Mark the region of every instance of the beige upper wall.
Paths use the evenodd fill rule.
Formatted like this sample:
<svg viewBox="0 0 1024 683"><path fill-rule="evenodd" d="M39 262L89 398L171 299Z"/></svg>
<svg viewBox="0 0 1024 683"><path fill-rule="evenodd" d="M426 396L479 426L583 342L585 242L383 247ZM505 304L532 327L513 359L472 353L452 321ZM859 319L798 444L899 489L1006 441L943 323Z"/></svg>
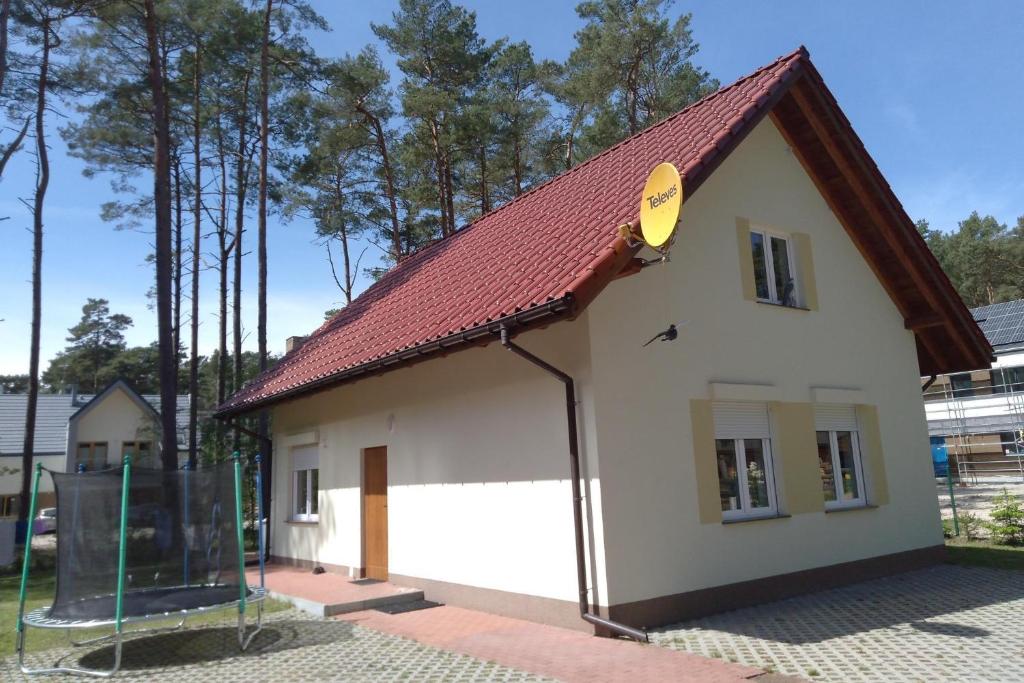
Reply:
<svg viewBox="0 0 1024 683"><path fill-rule="evenodd" d="M73 469L77 443L104 442L108 443L107 462L113 464L119 464L123 455L122 448L123 442L147 441L156 446L159 440L157 437L159 425L153 420L152 414L146 411L121 388L117 386L111 393L86 408L77 419L73 418L69 431L69 443L68 466Z"/></svg>
<svg viewBox="0 0 1024 683"><path fill-rule="evenodd" d="M770 120L765 119L685 204L670 262L614 282L588 309L589 317L610 600L616 604L941 543L914 342L895 307ZM777 473L783 501L800 498L791 518L726 525L701 523L693 455L694 434L691 425L691 400L709 400L711 382L769 385L764 400L791 404L810 403L812 386L859 389L866 402L877 406L889 502L879 508L837 513L809 512L805 492L784 489L807 484L808 478ZM751 275L742 273L737 226L747 222L806 236L815 273L815 311L794 310L757 303L744 294ZM685 320L677 341L641 347L655 332ZM800 408L787 408L784 418L794 425L800 421Z"/></svg>

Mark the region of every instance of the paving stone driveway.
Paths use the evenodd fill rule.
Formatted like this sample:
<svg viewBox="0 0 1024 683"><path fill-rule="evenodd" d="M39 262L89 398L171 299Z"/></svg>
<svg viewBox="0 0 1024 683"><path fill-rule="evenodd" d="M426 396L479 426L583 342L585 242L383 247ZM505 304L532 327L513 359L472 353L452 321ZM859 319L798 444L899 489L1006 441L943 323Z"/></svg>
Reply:
<svg viewBox="0 0 1024 683"><path fill-rule="evenodd" d="M931 568L705 618L669 627L652 634L652 641L662 646L732 661L810 680L843 683L867 682L984 681L988 683L1024 681L1024 572L944 565Z"/></svg>
<svg viewBox="0 0 1024 683"><path fill-rule="evenodd" d="M536 676L471 657L450 652L341 621L317 619L295 609L267 615L263 629L244 654L238 652L235 628L227 621L224 626L206 626L184 631L131 639L124 644L120 678L149 681L175 681L179 683L205 681L232 683L304 681L482 681L515 682L544 680ZM34 667L51 665L61 656L68 655L64 662L99 668L111 666L112 651L110 647L93 647L74 650L49 650L26 657ZM3 668L4 681L71 680L67 677L22 677L15 658L6 658Z"/></svg>

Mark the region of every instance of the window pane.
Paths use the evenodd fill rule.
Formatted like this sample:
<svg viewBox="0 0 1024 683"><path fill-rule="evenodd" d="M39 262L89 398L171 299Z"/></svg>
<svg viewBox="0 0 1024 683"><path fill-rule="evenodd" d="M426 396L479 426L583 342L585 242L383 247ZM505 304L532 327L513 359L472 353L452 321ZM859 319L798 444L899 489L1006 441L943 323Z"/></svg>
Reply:
<svg viewBox="0 0 1024 683"><path fill-rule="evenodd" d="M973 385L970 373L961 373L963 374L952 375L950 378L954 398L962 398L974 396Z"/></svg>
<svg viewBox="0 0 1024 683"><path fill-rule="evenodd" d="M764 234L751 232L751 245L754 271L756 295L758 299L770 299L767 269L767 264L765 254Z"/></svg>
<svg viewBox="0 0 1024 683"><path fill-rule="evenodd" d="M741 509L735 441L731 439L716 439L717 462L720 486L721 510L726 511L737 510Z"/></svg>
<svg viewBox="0 0 1024 683"><path fill-rule="evenodd" d="M1003 369L1004 387L1007 391L1024 391L1024 366L1016 366L1018 367L1006 368Z"/></svg>
<svg viewBox="0 0 1024 683"><path fill-rule="evenodd" d="M762 439L744 439L744 452L746 463L746 473L748 490L752 508L766 508L770 507L768 492L767 472L765 462L765 456Z"/></svg>
<svg viewBox="0 0 1024 683"><path fill-rule="evenodd" d="M308 489L307 488L307 470L300 470L295 472L296 480L296 484L295 488L296 494L295 513L299 515L303 515L307 514Z"/></svg>
<svg viewBox="0 0 1024 683"><path fill-rule="evenodd" d="M830 441L829 432L825 431L817 431L817 439L819 466L821 475L823 492L825 501L834 501L836 498L836 491Z"/></svg>
<svg viewBox="0 0 1024 683"><path fill-rule="evenodd" d="M856 470L852 434L846 430L836 433L837 438L838 454L841 471L842 489L843 499L848 501L860 498L859 487Z"/></svg>
<svg viewBox="0 0 1024 683"><path fill-rule="evenodd" d="M793 289L794 284L792 279L786 240L776 237L771 237L771 248L775 279L775 288L779 301L786 305L795 305Z"/></svg>
<svg viewBox="0 0 1024 683"><path fill-rule="evenodd" d="M310 472L311 479L310 492L311 514L318 514L318 469L312 469Z"/></svg>
<svg viewBox="0 0 1024 683"><path fill-rule="evenodd" d="M107 465L107 443L98 443L93 445L93 449L89 465L89 469L105 469Z"/></svg>

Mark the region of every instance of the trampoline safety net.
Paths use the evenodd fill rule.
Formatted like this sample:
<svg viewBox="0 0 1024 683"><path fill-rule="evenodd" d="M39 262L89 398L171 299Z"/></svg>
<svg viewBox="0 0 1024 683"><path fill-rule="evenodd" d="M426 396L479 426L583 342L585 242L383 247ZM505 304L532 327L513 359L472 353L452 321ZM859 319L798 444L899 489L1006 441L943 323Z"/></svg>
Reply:
<svg viewBox="0 0 1024 683"><path fill-rule="evenodd" d="M240 593L239 550L237 540L236 504L232 462L227 462L194 471L171 471L131 467L127 512L126 563L123 616L127 618L229 603L238 600ZM49 614L51 618L73 620L109 620L115 617L117 587L123 467L95 472L52 474L57 496L57 596Z"/></svg>

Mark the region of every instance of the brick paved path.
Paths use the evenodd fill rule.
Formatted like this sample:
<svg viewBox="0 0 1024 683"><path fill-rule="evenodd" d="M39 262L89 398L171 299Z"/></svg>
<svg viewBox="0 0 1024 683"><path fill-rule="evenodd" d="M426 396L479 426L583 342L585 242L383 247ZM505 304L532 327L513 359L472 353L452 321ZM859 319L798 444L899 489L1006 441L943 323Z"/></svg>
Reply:
<svg viewBox="0 0 1024 683"><path fill-rule="evenodd" d="M141 681L175 681L179 683L202 681L232 683L304 681L356 681L360 682L405 681L490 681L505 682L538 681L542 678L483 660L446 651L341 621L317 619L295 609L267 615L263 632L258 635L245 653L238 652L235 628L227 621L224 626L201 627L176 633L134 637L124 644L120 677ZM91 647L72 650L47 650L27 657L33 666L51 665L61 656L69 655L65 662L97 668L110 667L113 650L109 647ZM75 680L68 677L23 677L18 671L16 658L8 657L1 670L5 681Z"/></svg>
<svg viewBox="0 0 1024 683"><path fill-rule="evenodd" d="M601 638L586 633L449 606L393 615L372 611L354 613L337 617L374 629L416 640L424 644L457 652L569 683L593 683L657 681L737 683L761 674L762 670L619 639Z"/></svg>
<svg viewBox="0 0 1024 683"><path fill-rule="evenodd" d="M1024 681L1024 572L943 565L932 568L688 622L652 634L652 641L666 647L747 664L816 681L843 683L871 682L970 681L993 683Z"/></svg>

